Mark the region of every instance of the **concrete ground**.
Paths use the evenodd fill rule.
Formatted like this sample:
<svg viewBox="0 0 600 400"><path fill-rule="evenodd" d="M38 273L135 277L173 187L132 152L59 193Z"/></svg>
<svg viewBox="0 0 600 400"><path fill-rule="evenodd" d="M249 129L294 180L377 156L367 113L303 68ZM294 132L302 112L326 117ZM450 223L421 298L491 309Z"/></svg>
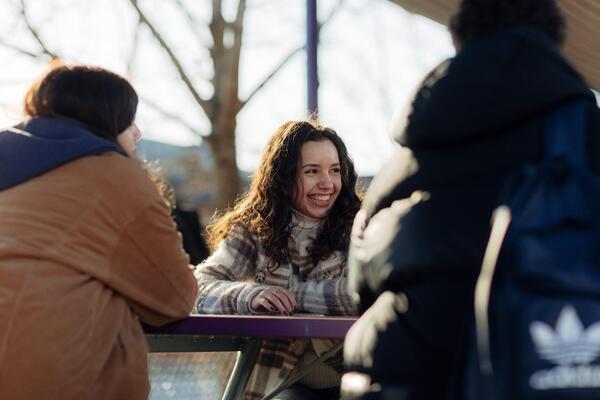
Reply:
<svg viewBox="0 0 600 400"><path fill-rule="evenodd" d="M233 352L228 353L152 353L149 357L149 368L151 383L151 389L150 400L217 400L221 398L237 353Z"/></svg>

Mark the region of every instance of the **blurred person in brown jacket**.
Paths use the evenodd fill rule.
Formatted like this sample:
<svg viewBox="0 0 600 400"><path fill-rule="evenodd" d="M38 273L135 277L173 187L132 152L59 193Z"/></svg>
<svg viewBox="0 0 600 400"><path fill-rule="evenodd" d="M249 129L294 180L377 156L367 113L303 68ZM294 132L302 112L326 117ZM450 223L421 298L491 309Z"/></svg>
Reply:
<svg viewBox="0 0 600 400"><path fill-rule="evenodd" d="M127 80L104 69L85 66L60 66L51 70L30 88L25 99L25 121L0 133L0 315L0 399L145 399L148 395L147 346L140 322L157 325L186 317L194 305L197 286L167 205L146 171L133 157L140 133L134 122L138 100L136 92Z"/></svg>

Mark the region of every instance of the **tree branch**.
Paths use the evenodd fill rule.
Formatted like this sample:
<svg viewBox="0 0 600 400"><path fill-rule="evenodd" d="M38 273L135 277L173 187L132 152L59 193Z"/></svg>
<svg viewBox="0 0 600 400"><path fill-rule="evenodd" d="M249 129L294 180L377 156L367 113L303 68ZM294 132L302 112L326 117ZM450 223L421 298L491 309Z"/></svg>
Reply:
<svg viewBox="0 0 600 400"><path fill-rule="evenodd" d="M33 26L30 21L27 15L26 10L25 0L20 0L21 7L20 14L22 15L23 19L27 28L41 48L42 50L42 54L47 54L50 58L55 59L60 58L54 52L50 51L41 38L38 32Z"/></svg>
<svg viewBox="0 0 600 400"><path fill-rule="evenodd" d="M241 54L243 31L243 22L246 5L246 0L239 0L238 7L235 20L230 25L233 30L234 34L233 46L231 50L230 70L229 87L229 100L234 103L234 109L238 112L240 108L241 104L238 93L240 58Z"/></svg>
<svg viewBox="0 0 600 400"><path fill-rule="evenodd" d="M223 42L225 27L225 21L222 16L221 10L222 0L212 0L212 16L209 28L213 42L212 46L210 48L210 53L213 64L213 76L211 80L214 90L214 99L217 100L216 109L220 108L220 104L218 102L222 88L223 80L221 75L224 70L225 65L224 54L225 50ZM216 115L213 115L213 119L216 119Z"/></svg>
<svg viewBox="0 0 600 400"><path fill-rule="evenodd" d="M241 102L240 106L240 110L269 82L292 58L306 47L303 45L298 47L291 51L267 77L255 88L245 100Z"/></svg>
<svg viewBox="0 0 600 400"><path fill-rule="evenodd" d="M319 25L320 26L326 25L337 13L341 8L343 6L344 0L338 0L338 1L327 16Z"/></svg>
<svg viewBox="0 0 600 400"><path fill-rule="evenodd" d="M5 42L4 40L0 39L0 46L2 46L13 50L33 58L35 59L39 59L40 57L44 55L44 53L35 53L18 47L11 44Z"/></svg>
<svg viewBox="0 0 600 400"><path fill-rule="evenodd" d="M306 47L303 45L296 48L289 53L269 75L255 88L245 100L240 103L240 110L272 79L294 56ZM322 23L319 24L319 29L323 26L330 22L337 13L341 8L343 6L344 0L339 0L327 16Z"/></svg>
<svg viewBox="0 0 600 400"><path fill-rule="evenodd" d="M132 41L131 50L128 57L126 65L127 71L130 78L133 74L133 66L138 50L139 46L140 30L142 23L139 19L134 32Z"/></svg>
<svg viewBox="0 0 600 400"><path fill-rule="evenodd" d="M163 109L163 108L151 100L146 97L140 96L140 99L143 103L162 115L163 116L178 123L182 126L187 129L196 136L203 138L207 137L199 133L201 130L196 128L184 120L179 116Z"/></svg>
<svg viewBox="0 0 600 400"><path fill-rule="evenodd" d="M174 0L180 10L182 11L186 18L188 22L189 26L199 44L200 42L204 47L208 48L208 44L197 29L198 25L199 25L194 17L187 7L184 4L181 0Z"/></svg>
<svg viewBox="0 0 600 400"><path fill-rule="evenodd" d="M141 23L145 24L150 30L155 39L157 40L161 47L168 55L171 61L177 70L181 78L197 103L209 119L212 112L212 108L210 103L202 98L196 90L181 63L161 35L154 26L147 18L140 8L139 8L137 0L130 0L130 2L138 14Z"/></svg>

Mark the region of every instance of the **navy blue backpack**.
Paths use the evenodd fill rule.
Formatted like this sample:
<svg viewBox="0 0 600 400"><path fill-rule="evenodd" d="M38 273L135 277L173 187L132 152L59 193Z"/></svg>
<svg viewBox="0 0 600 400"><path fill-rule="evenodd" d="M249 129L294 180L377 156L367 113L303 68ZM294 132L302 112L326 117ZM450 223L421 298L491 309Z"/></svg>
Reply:
<svg viewBox="0 0 600 400"><path fill-rule="evenodd" d="M600 179L590 172L587 161L586 138L589 101L578 101L566 105L551 113L547 120L545 158L539 163L523 167L508 182L500 205L494 212L492 229L475 292L475 330L470 346L464 389L467 400L584 399L600 399Z"/></svg>

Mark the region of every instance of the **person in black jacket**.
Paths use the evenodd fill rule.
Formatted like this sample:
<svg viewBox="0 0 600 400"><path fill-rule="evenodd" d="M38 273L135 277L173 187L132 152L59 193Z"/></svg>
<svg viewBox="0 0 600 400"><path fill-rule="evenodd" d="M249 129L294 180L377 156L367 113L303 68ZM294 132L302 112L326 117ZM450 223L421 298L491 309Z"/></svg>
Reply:
<svg viewBox="0 0 600 400"><path fill-rule="evenodd" d="M172 217L176 224L178 230L182 236L183 248L190 257L190 263L196 265L206 259L210 254L203 235L203 228L200 222L199 216L197 212L193 210L184 210L177 204L172 210Z"/></svg>
<svg viewBox="0 0 600 400"><path fill-rule="evenodd" d="M342 383L344 397L350 399L462 399L461 385L466 343L473 320L473 292L489 234L491 215L507 177L520 166L540 160L543 150L545 117L552 111L571 100L585 99L590 102L588 146L592 172L600 175L600 114L593 94L579 74L559 51L565 35L564 21L554 0L463 0L450 26L457 52L455 57L440 64L424 79L402 123L396 128L396 140L403 146L375 177L355 221L349 256L349 281L362 316L348 333L345 345L345 363L349 371Z"/></svg>

